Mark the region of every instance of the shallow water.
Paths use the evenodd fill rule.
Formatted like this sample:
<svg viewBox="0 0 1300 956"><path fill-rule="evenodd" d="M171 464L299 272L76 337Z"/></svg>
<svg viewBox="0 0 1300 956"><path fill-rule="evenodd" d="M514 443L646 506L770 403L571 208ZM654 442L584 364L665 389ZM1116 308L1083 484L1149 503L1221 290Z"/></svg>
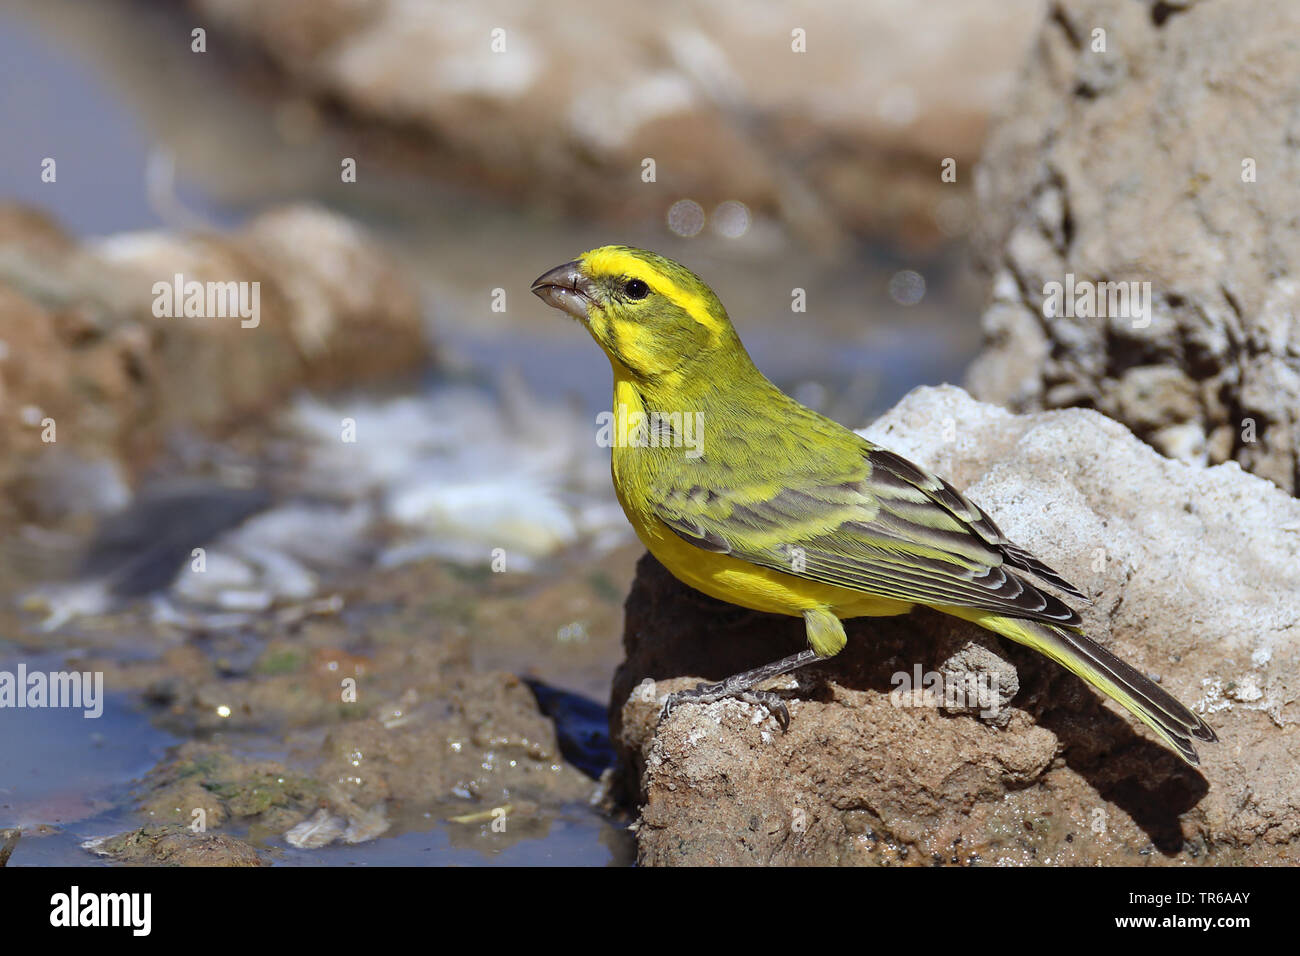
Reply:
<svg viewBox="0 0 1300 956"><path fill-rule="evenodd" d="M139 701L124 693L107 693L99 717L87 718L80 709L5 709L0 737L0 827L22 827L24 832L7 865L97 865L101 862L81 849L80 843L94 833L115 833L136 826L126 805L131 781L152 767L178 739L155 726ZM64 654L48 653L21 657L29 672L57 670L66 667ZM20 658L6 654L0 658L0 671L15 672Z"/></svg>

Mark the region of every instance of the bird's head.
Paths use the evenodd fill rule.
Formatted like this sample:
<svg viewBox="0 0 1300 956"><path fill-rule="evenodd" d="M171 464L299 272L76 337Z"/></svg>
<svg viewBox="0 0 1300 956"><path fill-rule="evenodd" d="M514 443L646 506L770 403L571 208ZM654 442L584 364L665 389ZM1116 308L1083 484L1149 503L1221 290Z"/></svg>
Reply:
<svg viewBox="0 0 1300 956"><path fill-rule="evenodd" d="M609 357L641 381L651 381L666 376L675 378L721 355L744 354L726 312L715 294L700 278L676 262L646 250L616 245L597 248L540 276L530 290L550 306L564 311L581 321Z"/></svg>

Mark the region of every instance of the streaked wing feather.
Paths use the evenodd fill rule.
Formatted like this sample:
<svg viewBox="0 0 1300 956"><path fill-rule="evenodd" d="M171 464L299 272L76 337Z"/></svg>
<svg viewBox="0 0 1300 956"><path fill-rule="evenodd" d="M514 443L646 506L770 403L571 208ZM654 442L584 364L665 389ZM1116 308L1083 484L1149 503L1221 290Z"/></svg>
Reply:
<svg viewBox="0 0 1300 956"><path fill-rule="evenodd" d="M766 495L714 488L706 496L663 489L655 495L657 516L681 537L704 550L729 554L757 565L854 590L915 603L966 606L1069 627L1080 624L1079 616L1065 603L1016 572L1026 570L1076 596L1083 595L1032 555L1008 541L990 517L946 482L894 454L864 442L863 468L856 477L830 476Z"/></svg>
<svg viewBox="0 0 1300 956"><path fill-rule="evenodd" d="M882 471L890 472L923 489L935 503L940 505L960 520L986 543L998 550L1007 564L1031 573L1075 597L1087 601L1086 595L1059 574L1029 552L1011 542L986 513L954 488L945 480L922 469L896 454L880 448L873 448L868 457L876 468L875 474L878 479Z"/></svg>

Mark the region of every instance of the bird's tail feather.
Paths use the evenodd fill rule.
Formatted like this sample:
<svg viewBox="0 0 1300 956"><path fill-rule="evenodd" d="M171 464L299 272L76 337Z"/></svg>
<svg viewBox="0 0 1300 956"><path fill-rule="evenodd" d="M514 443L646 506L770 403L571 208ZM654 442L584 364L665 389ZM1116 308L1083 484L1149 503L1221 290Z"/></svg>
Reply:
<svg viewBox="0 0 1300 956"><path fill-rule="evenodd" d="M1089 638L1070 630L1043 623L1005 617L972 609L944 608L949 612L965 618L1010 639L1043 653L1113 699L1144 723L1191 765L1199 765L1199 759L1191 738L1212 742L1218 739L1211 727L1157 684Z"/></svg>

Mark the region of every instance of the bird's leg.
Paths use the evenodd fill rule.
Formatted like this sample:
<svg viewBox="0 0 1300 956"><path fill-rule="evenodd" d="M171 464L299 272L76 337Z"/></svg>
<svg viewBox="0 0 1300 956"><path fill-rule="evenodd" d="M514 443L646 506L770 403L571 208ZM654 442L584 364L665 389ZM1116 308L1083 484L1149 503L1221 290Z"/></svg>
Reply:
<svg viewBox="0 0 1300 956"><path fill-rule="evenodd" d="M759 684L771 678L785 674L818 660L820 656L813 649L806 649L798 653L763 666L734 675L718 683L699 685L695 688L677 692L668 696L660 712L660 720L665 719L674 707L682 703L710 703L729 697L738 697L765 706L784 730L789 725L789 713L784 701L775 692L753 689Z"/></svg>

